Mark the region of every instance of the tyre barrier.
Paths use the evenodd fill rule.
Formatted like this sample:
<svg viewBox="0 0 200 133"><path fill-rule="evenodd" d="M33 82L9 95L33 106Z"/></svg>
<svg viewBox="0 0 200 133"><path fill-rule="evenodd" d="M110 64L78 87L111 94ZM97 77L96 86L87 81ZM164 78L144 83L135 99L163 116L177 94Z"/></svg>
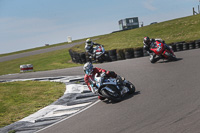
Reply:
<svg viewBox="0 0 200 133"><path fill-rule="evenodd" d="M196 40L195 43L195 48L200 48L200 40Z"/></svg>
<svg viewBox="0 0 200 133"><path fill-rule="evenodd" d="M123 49L119 49L118 51L117 49L117 60L124 60L125 58L125 54Z"/></svg>
<svg viewBox="0 0 200 133"><path fill-rule="evenodd" d="M195 41L191 41L190 43L189 41L189 49L195 49Z"/></svg>
<svg viewBox="0 0 200 133"><path fill-rule="evenodd" d="M176 52L177 51L176 46L173 42L171 45L173 51Z"/></svg>
<svg viewBox="0 0 200 133"><path fill-rule="evenodd" d="M132 48L127 48L124 50L125 54L125 59L129 59L134 58L134 49Z"/></svg>
<svg viewBox="0 0 200 133"><path fill-rule="evenodd" d="M143 48L137 48L135 49L134 50L134 56L135 58L142 57L143 57Z"/></svg>
<svg viewBox="0 0 200 133"><path fill-rule="evenodd" d="M108 51L108 55L111 61L116 61L117 60L117 56L116 49L112 50L110 50Z"/></svg>
<svg viewBox="0 0 200 133"><path fill-rule="evenodd" d="M33 65L31 64L23 64L25 65L20 65L20 72L33 71Z"/></svg>
<svg viewBox="0 0 200 133"><path fill-rule="evenodd" d="M183 51L183 43L185 42L177 42L179 43L175 43L176 49L176 51Z"/></svg>
<svg viewBox="0 0 200 133"><path fill-rule="evenodd" d="M189 50L189 43L183 43L183 50Z"/></svg>
<svg viewBox="0 0 200 133"><path fill-rule="evenodd" d="M148 52L144 49L142 48L144 47L141 47L137 48L133 48L117 49L109 50L104 53L108 56L105 56L105 62L115 61L119 60L123 60L128 59L141 57L145 56L149 56ZM200 48L200 40L193 40L195 41L185 42L185 41L173 43L168 44L168 46L171 46L174 52L182 51L187 50ZM89 61L91 61L88 54L85 52L80 53L73 51L70 48L69 53L73 62L83 64ZM20 67L21 69L21 66Z"/></svg>

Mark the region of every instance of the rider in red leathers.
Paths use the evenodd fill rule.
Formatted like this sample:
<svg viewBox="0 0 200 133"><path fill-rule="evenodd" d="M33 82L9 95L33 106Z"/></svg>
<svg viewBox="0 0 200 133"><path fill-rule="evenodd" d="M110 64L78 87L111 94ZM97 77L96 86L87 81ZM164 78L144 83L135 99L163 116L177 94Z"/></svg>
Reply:
<svg viewBox="0 0 200 133"><path fill-rule="evenodd" d="M156 58L156 54L152 51L151 52L151 47L153 49L157 49L156 41L160 42L164 44L164 48L170 51L171 50L167 44L166 44L164 40L160 39L156 39L152 38L151 40L148 36L146 38L145 36L143 41L144 47L143 45L144 50L146 50L148 54L152 55L153 57L154 59L155 57L155 62L159 60L160 58L158 55Z"/></svg>
<svg viewBox="0 0 200 133"><path fill-rule="evenodd" d="M144 44L143 48L149 53L153 52L149 49L152 48L156 48L156 43L155 45L156 41L160 42L164 44L165 48L166 49L170 50L170 49L168 45L166 45L165 41L159 38L160 39L155 39L153 38L151 39L147 36L148 37L144 37L143 44Z"/></svg>
<svg viewBox="0 0 200 133"><path fill-rule="evenodd" d="M86 84L90 90L90 91L94 91L90 88L94 86L95 86L94 81L94 77L97 73L99 75L97 76L102 76L102 77L106 76L109 77L116 78L118 77L116 73L112 71L107 71L103 69L95 67L94 69L93 66L91 62L87 62L84 66L83 68L85 73L84 80ZM100 96L97 97L101 100L102 100L106 99Z"/></svg>

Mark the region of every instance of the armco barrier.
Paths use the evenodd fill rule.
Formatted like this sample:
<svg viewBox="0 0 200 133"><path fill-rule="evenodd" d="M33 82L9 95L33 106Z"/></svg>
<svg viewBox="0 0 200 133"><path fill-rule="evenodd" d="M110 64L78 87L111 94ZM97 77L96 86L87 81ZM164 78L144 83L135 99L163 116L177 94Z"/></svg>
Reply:
<svg viewBox="0 0 200 133"><path fill-rule="evenodd" d="M149 56L149 55L146 50L142 49L144 48L142 47L138 48L134 48L116 49L106 51L106 55L107 53L108 57L106 57L106 62L121 60L128 59L141 57L145 56ZM193 40L195 41L185 42L185 41L173 43L168 44L168 46L171 46L174 52L182 51L187 50L198 48L200 48L200 40ZM73 62L83 64L89 61L90 61L88 54L84 52L80 53L73 51L70 48L69 53Z"/></svg>

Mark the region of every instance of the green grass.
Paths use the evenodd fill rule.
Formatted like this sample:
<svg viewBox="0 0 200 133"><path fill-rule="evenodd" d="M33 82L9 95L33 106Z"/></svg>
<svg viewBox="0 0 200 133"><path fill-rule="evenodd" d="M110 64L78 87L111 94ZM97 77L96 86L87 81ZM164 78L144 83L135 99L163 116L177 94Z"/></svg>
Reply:
<svg viewBox="0 0 200 133"><path fill-rule="evenodd" d="M113 33L103 36L95 42L102 44L103 44L106 50L116 49L133 48L142 47L143 45L143 39L145 36L149 36L151 38L161 38L167 42L165 43L169 43L183 41L190 41L198 39L200 39L200 15L195 15L197 16L191 16L172 20L155 24L147 26L140 28L124 31ZM84 50L84 44L80 44L82 45L75 46L72 48L74 51L78 51L83 52Z"/></svg>
<svg viewBox="0 0 200 133"><path fill-rule="evenodd" d="M85 37L84 39L74 40L74 41L70 43L66 42L58 43L59 44L54 44L47 46L43 46L29 49L23 50L18 51L9 53L1 54L0 53L0 57L11 55L16 54L27 52L33 51L37 50L44 49L48 48L53 47L64 45L68 45L69 44L78 42L85 41Z"/></svg>
<svg viewBox="0 0 200 133"><path fill-rule="evenodd" d="M0 128L5 126L22 119L23 118L31 114L48 105L55 101L63 95L65 90L65 84L56 82L49 82L45 81L41 82L37 81L25 81L21 82L18 82L0 83Z"/></svg>
<svg viewBox="0 0 200 133"><path fill-rule="evenodd" d="M30 56L12 60L3 62L0 62L0 75L8 74L13 73L19 73L20 71L20 65L25 64L33 64L33 67L34 71L42 71L56 69L66 68L78 66L82 65L80 64L76 64L72 62L71 63L71 58L69 54L68 49L61 49L63 50L58 50L46 53Z"/></svg>
<svg viewBox="0 0 200 133"><path fill-rule="evenodd" d="M169 21L159 23L147 26L140 28L124 31L94 37L90 37L93 39L98 38L95 42L103 44L106 50L117 49L132 48L143 47L143 40L144 36L148 36L152 38L161 38L167 42L165 43L169 43L183 41L190 41L200 39L200 15L194 15L196 16L191 16L177 19ZM34 71L40 71L57 69L73 67L82 65L80 64L76 64L72 62L69 54L68 49L59 50L47 53L31 56L13 60L9 61L1 62L0 65L0 75L7 74L15 73L19 73L20 69L19 70L20 65L25 64L33 64L34 68ZM73 47L73 51L85 52L84 48L85 44L81 44ZM84 39L76 41L82 41L86 39ZM56 44L59 45L64 45L62 44Z"/></svg>

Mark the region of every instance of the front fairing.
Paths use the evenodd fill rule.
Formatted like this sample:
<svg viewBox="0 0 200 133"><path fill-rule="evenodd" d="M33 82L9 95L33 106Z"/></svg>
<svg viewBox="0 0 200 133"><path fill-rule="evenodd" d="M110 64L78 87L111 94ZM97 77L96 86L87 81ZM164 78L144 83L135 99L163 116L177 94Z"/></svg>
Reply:
<svg viewBox="0 0 200 133"><path fill-rule="evenodd" d="M153 51L156 55L160 56L158 55L161 55L164 50L164 44L160 42L156 41L156 43L154 47L149 50Z"/></svg>
<svg viewBox="0 0 200 133"><path fill-rule="evenodd" d="M94 52L97 58L104 54L105 52L105 50L103 46L101 45L94 47L93 52L93 54Z"/></svg>

